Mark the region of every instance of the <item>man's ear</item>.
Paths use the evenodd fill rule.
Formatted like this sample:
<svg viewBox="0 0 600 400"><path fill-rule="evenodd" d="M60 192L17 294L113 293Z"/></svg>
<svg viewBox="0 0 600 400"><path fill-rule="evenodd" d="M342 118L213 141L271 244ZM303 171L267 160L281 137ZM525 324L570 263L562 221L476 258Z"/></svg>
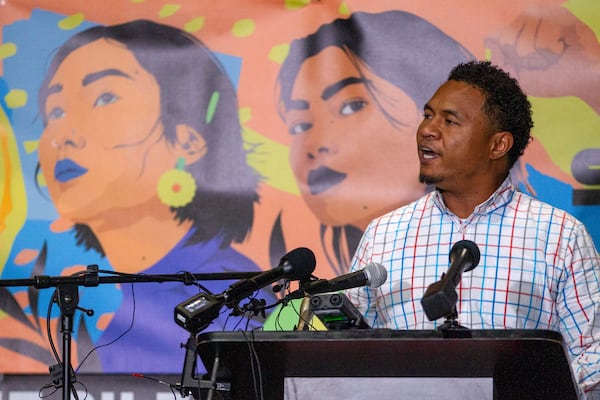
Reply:
<svg viewBox="0 0 600 400"><path fill-rule="evenodd" d="M195 162L202 158L207 153L207 145L205 140L201 134L194 128L186 124L177 124L176 129L177 142L176 145L177 155L184 158L187 165Z"/></svg>
<svg viewBox="0 0 600 400"><path fill-rule="evenodd" d="M512 147L514 143L514 139L512 133L505 131L497 132L492 135L490 145L491 143L490 152L490 158L494 160L500 159L506 155Z"/></svg>

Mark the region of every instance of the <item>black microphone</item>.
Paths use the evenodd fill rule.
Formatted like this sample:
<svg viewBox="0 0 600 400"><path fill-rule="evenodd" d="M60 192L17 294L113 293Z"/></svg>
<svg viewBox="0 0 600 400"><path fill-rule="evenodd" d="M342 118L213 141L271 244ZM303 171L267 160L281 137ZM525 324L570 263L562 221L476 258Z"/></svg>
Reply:
<svg viewBox="0 0 600 400"><path fill-rule="evenodd" d="M299 289L286 296L289 299L296 299L315 294L333 292L357 287L368 286L374 288L381 286L387 279L387 271L383 265L376 263L370 263L362 270L339 276L331 280L320 279L309 282L299 287Z"/></svg>
<svg viewBox="0 0 600 400"><path fill-rule="evenodd" d="M443 274L441 280L430 285L427 289L421 301L424 310L429 320L432 321L441 317L447 317L454 313L456 304L458 297L455 288L459 284L462 274L473 269L478 265L480 258L480 252L478 247L474 242L467 240L462 240L454 244L449 254L450 264L447 273Z"/></svg>
<svg viewBox="0 0 600 400"><path fill-rule="evenodd" d="M223 294L225 304L232 304L252 294L257 290L269 284L284 278L294 280L304 280L309 279L316 266L316 261L314 253L309 248L301 247L293 250L282 257L277 267L259 274L251 278L241 280L231 285Z"/></svg>
<svg viewBox="0 0 600 400"><path fill-rule="evenodd" d="M220 311L224 305L232 309L242 299L251 295L257 290L282 278L295 279L308 279L316 267L316 260L314 254L310 249L301 247L293 250L282 257L277 267L271 270L260 273L251 278L238 281L230 286L223 293L216 295L200 293L177 305L174 310L175 322L190 332L196 333L208 327L219 315Z"/></svg>

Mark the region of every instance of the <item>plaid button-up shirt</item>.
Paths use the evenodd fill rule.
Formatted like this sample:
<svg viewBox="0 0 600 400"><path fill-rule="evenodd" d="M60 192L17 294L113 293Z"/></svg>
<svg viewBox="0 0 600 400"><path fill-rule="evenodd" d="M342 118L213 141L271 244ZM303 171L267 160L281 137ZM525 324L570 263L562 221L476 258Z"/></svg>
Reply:
<svg viewBox="0 0 600 400"><path fill-rule="evenodd" d="M600 398L600 363L600 258L592 240L583 224L567 213L515 190L509 177L490 198L478 206L468 218L460 219L447 209L439 192L433 191L414 202L373 220L365 232L353 259L351 271L359 271L372 262L383 264L388 274L387 280L380 288L363 287L347 291L348 297L364 315L371 327L403 330L434 329L444 320L428 321L420 301L429 285L439 280L448 269L450 249L457 241L467 239L477 243L481 253L480 265L464 274L457 288L458 300L456 307L461 325L474 329L548 329L560 332L566 341L576 379L589 398Z"/></svg>

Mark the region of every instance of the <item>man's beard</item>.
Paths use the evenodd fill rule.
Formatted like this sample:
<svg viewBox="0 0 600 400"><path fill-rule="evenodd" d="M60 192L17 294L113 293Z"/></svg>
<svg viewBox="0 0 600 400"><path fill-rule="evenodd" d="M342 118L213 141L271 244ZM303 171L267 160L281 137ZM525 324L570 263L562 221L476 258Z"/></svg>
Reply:
<svg viewBox="0 0 600 400"><path fill-rule="evenodd" d="M429 176L421 173L420 175L419 173L419 179L420 183L423 183L427 185L434 185L442 181L444 179L441 177L437 176Z"/></svg>

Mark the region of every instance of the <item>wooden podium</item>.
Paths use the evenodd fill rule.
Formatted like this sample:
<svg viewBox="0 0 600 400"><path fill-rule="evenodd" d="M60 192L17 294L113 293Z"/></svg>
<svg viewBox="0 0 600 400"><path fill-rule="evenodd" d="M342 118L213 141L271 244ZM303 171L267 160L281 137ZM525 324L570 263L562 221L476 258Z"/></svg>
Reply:
<svg viewBox="0 0 600 400"><path fill-rule="evenodd" d="M469 337L450 337L439 331L347 330L343 331L241 332L211 332L198 335L197 353L208 370L218 362L213 378L217 381L230 383L230 397L234 399L256 399L257 379L262 378L262 391L265 399L283 399L285 377L491 377L493 381L493 395L496 400L515 399L577 399L577 392L560 333L543 330L472 330Z"/></svg>

